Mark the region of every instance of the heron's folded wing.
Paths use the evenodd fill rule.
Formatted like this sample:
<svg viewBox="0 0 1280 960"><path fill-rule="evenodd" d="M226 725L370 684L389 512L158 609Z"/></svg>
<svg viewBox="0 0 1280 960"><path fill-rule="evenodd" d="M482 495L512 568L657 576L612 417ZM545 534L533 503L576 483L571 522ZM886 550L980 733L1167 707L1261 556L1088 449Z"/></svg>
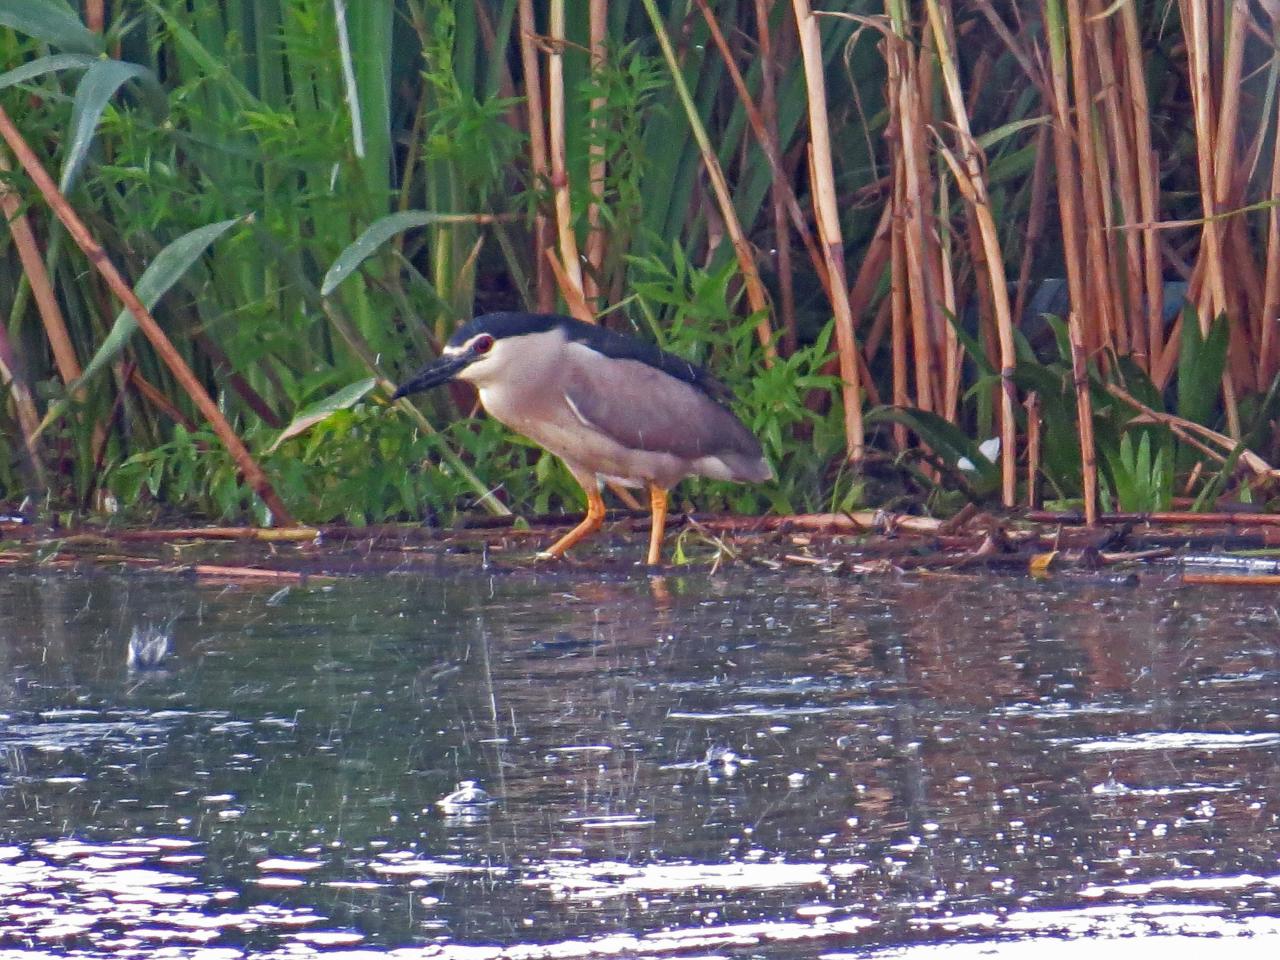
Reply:
<svg viewBox="0 0 1280 960"><path fill-rule="evenodd" d="M573 343L568 349L583 352L570 363L571 371L565 381L565 399L579 420L629 449L668 453L686 459L730 453L749 458L761 456L761 449L755 437L731 413L699 389L636 360L603 357Z"/></svg>

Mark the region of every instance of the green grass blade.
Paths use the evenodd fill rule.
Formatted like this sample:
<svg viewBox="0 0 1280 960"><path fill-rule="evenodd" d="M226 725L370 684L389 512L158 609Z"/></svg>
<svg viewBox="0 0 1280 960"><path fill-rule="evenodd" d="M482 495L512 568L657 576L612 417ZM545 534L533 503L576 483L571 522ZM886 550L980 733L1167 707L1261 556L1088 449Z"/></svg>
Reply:
<svg viewBox="0 0 1280 960"><path fill-rule="evenodd" d="M73 186L95 136L98 123L107 104L119 89L129 80L141 77L149 73L145 67L116 60L99 60L89 67L76 89L70 124L70 135L58 188L66 195Z"/></svg>
<svg viewBox="0 0 1280 960"><path fill-rule="evenodd" d="M1116 505L1121 510L1137 510L1141 509L1138 488L1140 480L1135 474L1131 435L1126 433L1121 439L1118 447L1102 446L1103 460L1114 494Z"/></svg>
<svg viewBox="0 0 1280 960"><path fill-rule="evenodd" d="M1212 423L1220 391L1227 358L1229 330L1225 316L1219 316L1209 329L1207 336L1202 337L1195 309L1189 304L1184 310L1178 368L1177 387L1178 391L1177 408L1178 415L1194 422L1208 425Z"/></svg>
<svg viewBox="0 0 1280 960"><path fill-rule="evenodd" d="M20 84L52 72L73 69L85 69L99 62L100 58L84 54L73 53L52 55L36 59L6 72L0 75L0 89Z"/></svg>
<svg viewBox="0 0 1280 960"><path fill-rule="evenodd" d="M327 296L356 270L359 265L392 237L408 229L435 224L476 222L487 218L480 215L456 214L416 210L390 214L379 219L363 231L358 238L346 247L333 262L323 278L320 291L322 296Z"/></svg>
<svg viewBox="0 0 1280 960"><path fill-rule="evenodd" d="M1004 124L975 138L978 145L985 150L989 150L1004 140L1027 128L1049 123L1051 118L1047 116L1035 116Z"/></svg>
<svg viewBox="0 0 1280 960"><path fill-rule="evenodd" d="M376 197L386 197L390 188L391 136L390 117L390 91L394 0L361 0L349 4L344 0L335 0L335 11L340 12L344 7L349 47L341 52L351 58L350 68L359 96L351 101L354 123L358 117L363 140L361 165L369 191ZM344 70L349 67L344 60Z"/></svg>
<svg viewBox="0 0 1280 960"><path fill-rule="evenodd" d="M285 441L304 432L311 427L323 421L337 411L348 409L365 397L377 384L377 377L370 377L348 385L325 398L310 405L296 415L267 450L267 454L273 452Z"/></svg>
<svg viewBox="0 0 1280 960"><path fill-rule="evenodd" d="M180 49L202 72L204 82L225 89L241 109L263 111L269 109L231 71L226 60L222 59L210 52L195 34L158 0L146 0L148 6L163 23Z"/></svg>
<svg viewBox="0 0 1280 960"><path fill-rule="evenodd" d="M245 218L234 218L192 230L170 243L159 253L134 285L134 291L149 311L159 300L187 271L211 244ZM127 309L121 309L110 332L84 370L78 382L68 389L68 394L87 382L107 365L123 348L136 329L136 320Z"/></svg>
<svg viewBox="0 0 1280 960"><path fill-rule="evenodd" d="M0 26L6 26L62 50L87 54L99 54L103 52L103 41L99 36L86 28L71 8L62 0L0 0Z"/></svg>

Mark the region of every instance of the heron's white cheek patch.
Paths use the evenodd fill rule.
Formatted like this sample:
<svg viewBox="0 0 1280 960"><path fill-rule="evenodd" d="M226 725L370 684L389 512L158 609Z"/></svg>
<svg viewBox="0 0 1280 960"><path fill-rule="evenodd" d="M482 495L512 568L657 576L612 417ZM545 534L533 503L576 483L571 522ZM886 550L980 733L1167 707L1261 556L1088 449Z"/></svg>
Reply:
<svg viewBox="0 0 1280 960"><path fill-rule="evenodd" d="M493 385L501 379L498 375L498 365L491 356L485 356L471 362L459 372L458 379L464 380L479 388L489 385Z"/></svg>

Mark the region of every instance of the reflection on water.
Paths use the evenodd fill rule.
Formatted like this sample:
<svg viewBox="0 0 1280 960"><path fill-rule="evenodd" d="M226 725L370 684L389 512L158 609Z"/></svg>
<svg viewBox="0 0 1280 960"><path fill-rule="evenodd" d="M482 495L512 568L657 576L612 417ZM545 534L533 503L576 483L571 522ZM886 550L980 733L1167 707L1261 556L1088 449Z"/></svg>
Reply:
<svg viewBox="0 0 1280 960"><path fill-rule="evenodd" d="M1175 953L1227 936L1239 956L1273 956L1280 943L1280 623L1267 594L934 578L893 583L741 574L718 577L593 579L570 574L432 579L399 575L285 593L151 578L6 576L0 597L0 950L34 956L440 956L445 957L744 956L1044 957L1084 936L1128 951L1139 936ZM130 638L166 631L170 642L159 669L130 669Z"/></svg>

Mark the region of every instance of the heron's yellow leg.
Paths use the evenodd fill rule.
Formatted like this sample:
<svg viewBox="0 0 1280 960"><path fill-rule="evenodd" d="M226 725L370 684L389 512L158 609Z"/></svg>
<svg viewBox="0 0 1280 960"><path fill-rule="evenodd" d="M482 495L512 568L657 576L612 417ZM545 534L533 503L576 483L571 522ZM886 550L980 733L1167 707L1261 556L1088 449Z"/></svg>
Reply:
<svg viewBox="0 0 1280 960"><path fill-rule="evenodd" d="M650 482L648 486L649 490L652 522L647 563L652 566L660 563L661 557L661 549L668 509L668 494L666 490Z"/></svg>
<svg viewBox="0 0 1280 960"><path fill-rule="evenodd" d="M540 558L561 559L566 551L587 537L597 532L602 527L605 515L605 504L595 484L584 485L584 491L587 498L587 514L581 522L548 549L540 554Z"/></svg>

